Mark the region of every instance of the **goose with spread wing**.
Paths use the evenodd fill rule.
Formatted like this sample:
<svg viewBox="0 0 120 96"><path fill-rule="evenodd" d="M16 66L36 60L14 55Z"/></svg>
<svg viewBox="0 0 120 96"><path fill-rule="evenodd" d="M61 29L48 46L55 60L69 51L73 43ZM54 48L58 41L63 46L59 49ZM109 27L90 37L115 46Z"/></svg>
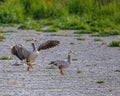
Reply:
<svg viewBox="0 0 120 96"><path fill-rule="evenodd" d="M57 40L49 40L41 44L40 45L37 49L36 45L36 41L38 40L32 40L35 41L31 43L32 45L33 51L27 50L24 46L20 44L14 45L11 49L11 53L20 59L21 61L25 61L25 62L28 66L27 71L30 71L30 68L32 68L32 63L35 61L39 54L39 51L42 50L48 49L56 46L60 44L61 43Z"/></svg>

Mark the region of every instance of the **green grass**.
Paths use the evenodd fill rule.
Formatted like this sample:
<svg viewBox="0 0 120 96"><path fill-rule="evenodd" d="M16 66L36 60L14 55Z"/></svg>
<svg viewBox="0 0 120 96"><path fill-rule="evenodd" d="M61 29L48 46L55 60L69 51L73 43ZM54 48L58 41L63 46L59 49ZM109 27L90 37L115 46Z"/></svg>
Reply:
<svg viewBox="0 0 120 96"><path fill-rule="evenodd" d="M81 73L81 71L78 67L77 69L77 73Z"/></svg>
<svg viewBox="0 0 120 96"><path fill-rule="evenodd" d="M114 41L110 42L108 46L111 47L120 47L120 41Z"/></svg>
<svg viewBox="0 0 120 96"><path fill-rule="evenodd" d="M78 37L75 39L78 40L84 41L85 39L86 38Z"/></svg>
<svg viewBox="0 0 120 96"><path fill-rule="evenodd" d="M94 41L98 41L102 42L104 41L100 38L94 38Z"/></svg>
<svg viewBox="0 0 120 96"><path fill-rule="evenodd" d="M0 36L0 41L2 41L2 40L6 39L6 37L1 35Z"/></svg>
<svg viewBox="0 0 120 96"><path fill-rule="evenodd" d="M94 32L87 30L80 30L73 33L77 34L92 34Z"/></svg>
<svg viewBox="0 0 120 96"><path fill-rule="evenodd" d="M20 29L33 29L39 31L41 28L42 26L39 24L40 23L32 20L30 20L22 24L17 28Z"/></svg>
<svg viewBox="0 0 120 96"><path fill-rule="evenodd" d="M2 30L0 30L0 33L4 33L4 31Z"/></svg>
<svg viewBox="0 0 120 96"><path fill-rule="evenodd" d="M120 72L120 69L116 69L118 70L115 70L115 72Z"/></svg>
<svg viewBox="0 0 120 96"><path fill-rule="evenodd" d="M99 36L105 36L116 35L120 35L120 1L116 0L103 0L101 1L105 4L102 5L100 1L100 0L54 0L33 0L35 1L29 0L4 0L6 1L0 3L0 25L9 25L14 24L12 25L20 24L19 29L33 29L39 31L45 26L51 25L54 27L47 30L45 31L50 32L56 32L60 29L67 30L65 29L79 30L74 33L76 34L91 34Z"/></svg>
<svg viewBox="0 0 120 96"><path fill-rule="evenodd" d="M110 31L103 31L98 34L101 36L105 36L116 35L120 35L120 31L116 30L112 30Z"/></svg>
<svg viewBox="0 0 120 96"><path fill-rule="evenodd" d="M0 56L0 60L11 60L13 59L9 56L2 56L1 58Z"/></svg>
<svg viewBox="0 0 120 96"><path fill-rule="evenodd" d="M72 42L70 42L70 45L74 45L74 43Z"/></svg>
<svg viewBox="0 0 120 96"><path fill-rule="evenodd" d="M85 66L89 67L92 66L88 64Z"/></svg>
<svg viewBox="0 0 120 96"><path fill-rule="evenodd" d="M105 82L102 80L100 80L95 83L101 84Z"/></svg>
<svg viewBox="0 0 120 96"><path fill-rule="evenodd" d="M43 32L58 32L59 30L60 29L53 26L50 26L50 27L44 30L40 30Z"/></svg>
<svg viewBox="0 0 120 96"><path fill-rule="evenodd" d="M3 33L12 33L17 31L12 30L8 30L6 31L0 30L0 34Z"/></svg>

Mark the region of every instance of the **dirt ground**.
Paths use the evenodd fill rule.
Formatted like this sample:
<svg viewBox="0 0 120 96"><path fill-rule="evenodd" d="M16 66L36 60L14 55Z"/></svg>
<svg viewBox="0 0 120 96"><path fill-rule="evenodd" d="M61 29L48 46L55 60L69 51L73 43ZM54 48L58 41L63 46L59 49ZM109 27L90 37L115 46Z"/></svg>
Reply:
<svg viewBox="0 0 120 96"><path fill-rule="evenodd" d="M43 33L39 31L29 30L19 30L15 27L0 27L0 29L5 30L12 30L17 32L7 33L5 33L6 39L2 41L0 41L0 56L10 56L14 59L10 60L0 60L0 96L120 96L120 72L115 72L115 70L120 70L120 48L116 47L108 47L108 45L111 41L116 40L120 40L120 36L100 37L93 37L87 34L80 37L86 39L84 40L76 40L76 38L73 34L74 30L61 30L60 32L54 33ZM27 65L14 66L12 65L16 62L20 62L20 60L16 57L11 54L10 50L11 46L15 45L16 44L23 44L28 50L32 50L30 42L31 38L36 38L39 42L40 43L44 42L47 40L58 40L60 41L60 45L50 49L40 51L40 53L38 57L34 63L35 64L31 70L30 72L26 72ZM71 59L72 57L72 63L69 68L65 69L64 72L65 76L61 76L58 69L51 69L47 68L51 66L48 65L48 63L53 60L62 60L67 59L67 55L69 50L71 50L76 54L72 54ZM95 38L100 38L104 41L95 41ZM104 83L97 83L98 81L102 81ZM77 72L78 68L81 72L79 73Z"/></svg>

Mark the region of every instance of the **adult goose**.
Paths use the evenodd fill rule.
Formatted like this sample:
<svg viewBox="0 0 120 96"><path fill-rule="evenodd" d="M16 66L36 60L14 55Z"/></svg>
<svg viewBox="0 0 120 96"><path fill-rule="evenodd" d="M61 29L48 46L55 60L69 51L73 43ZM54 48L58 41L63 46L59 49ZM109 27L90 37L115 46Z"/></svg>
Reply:
<svg viewBox="0 0 120 96"><path fill-rule="evenodd" d="M11 53L19 58L20 60L25 62L28 66L27 71L30 71L30 66L32 69L32 63L35 61L39 54L39 51L42 50L48 49L56 46L60 44L61 43L57 40L49 40L41 44L40 45L37 49L36 44L37 40L33 40L32 44L31 42L33 50L31 51L27 49L21 44L14 45L11 49Z"/></svg>

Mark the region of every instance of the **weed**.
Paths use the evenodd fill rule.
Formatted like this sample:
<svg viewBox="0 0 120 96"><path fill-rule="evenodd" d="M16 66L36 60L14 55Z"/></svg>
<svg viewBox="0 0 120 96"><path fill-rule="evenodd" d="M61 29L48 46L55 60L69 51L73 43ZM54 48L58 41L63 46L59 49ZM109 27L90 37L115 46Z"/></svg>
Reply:
<svg viewBox="0 0 120 96"><path fill-rule="evenodd" d="M120 47L120 41L114 41L110 42L108 46L111 47Z"/></svg>
<svg viewBox="0 0 120 96"><path fill-rule="evenodd" d="M77 69L77 73L81 73L81 71L78 67Z"/></svg>
<svg viewBox="0 0 120 96"><path fill-rule="evenodd" d="M100 0L61 0L63 1L57 0L33 0L35 1L29 0L4 0L4 2L2 3L0 3L0 25L4 25L17 24L21 24L19 28L22 29L30 29L39 30L44 26L49 25L53 25L53 26L58 28L57 30L58 32L58 29L74 29L81 30L76 34L89 34L98 33L95 35L101 36L120 35L120 1L118 0L102 0L102 4ZM56 29L53 28L48 31L55 31L56 33Z"/></svg>
<svg viewBox="0 0 120 96"><path fill-rule="evenodd" d="M74 45L74 43L72 42L69 43L72 45Z"/></svg>
<svg viewBox="0 0 120 96"><path fill-rule="evenodd" d="M115 72L120 72L120 69L116 69L118 70L115 70Z"/></svg>
<svg viewBox="0 0 120 96"><path fill-rule="evenodd" d="M59 30L60 29L53 26L50 27L44 30L42 30L40 31L47 32L58 32Z"/></svg>
<svg viewBox="0 0 120 96"><path fill-rule="evenodd" d="M79 38L81 37L75 39L80 40L84 41L86 39L84 38Z"/></svg>
<svg viewBox="0 0 120 96"><path fill-rule="evenodd" d="M95 83L101 84L105 82L102 80L100 80Z"/></svg>
<svg viewBox="0 0 120 96"><path fill-rule="evenodd" d="M11 60L13 59L9 56L2 56L1 58L0 56L0 60Z"/></svg>
<svg viewBox="0 0 120 96"><path fill-rule="evenodd" d="M86 65L88 67L92 65Z"/></svg>
<svg viewBox="0 0 120 96"><path fill-rule="evenodd" d="M8 33L17 32L13 30L8 30L6 31L0 30L0 33Z"/></svg>
<svg viewBox="0 0 120 96"><path fill-rule="evenodd" d="M120 35L120 31L116 30L112 30L110 31L102 31L98 34L101 36L105 36L116 35Z"/></svg>
<svg viewBox="0 0 120 96"><path fill-rule="evenodd" d="M109 92L112 92L112 89L110 89Z"/></svg>
<svg viewBox="0 0 120 96"><path fill-rule="evenodd" d="M102 41L100 42L104 41L100 38L94 38L94 41Z"/></svg>
<svg viewBox="0 0 120 96"><path fill-rule="evenodd" d="M42 26L38 25L40 24L35 21L31 20L29 20L29 21L24 23L17 28L20 29L32 29L37 30L37 31L41 29Z"/></svg>
<svg viewBox="0 0 120 96"><path fill-rule="evenodd" d="M0 30L0 33L4 33L4 31L2 30Z"/></svg>
<svg viewBox="0 0 120 96"><path fill-rule="evenodd" d="M1 35L0 36L0 41L3 41L1 40L6 39L6 37Z"/></svg>

